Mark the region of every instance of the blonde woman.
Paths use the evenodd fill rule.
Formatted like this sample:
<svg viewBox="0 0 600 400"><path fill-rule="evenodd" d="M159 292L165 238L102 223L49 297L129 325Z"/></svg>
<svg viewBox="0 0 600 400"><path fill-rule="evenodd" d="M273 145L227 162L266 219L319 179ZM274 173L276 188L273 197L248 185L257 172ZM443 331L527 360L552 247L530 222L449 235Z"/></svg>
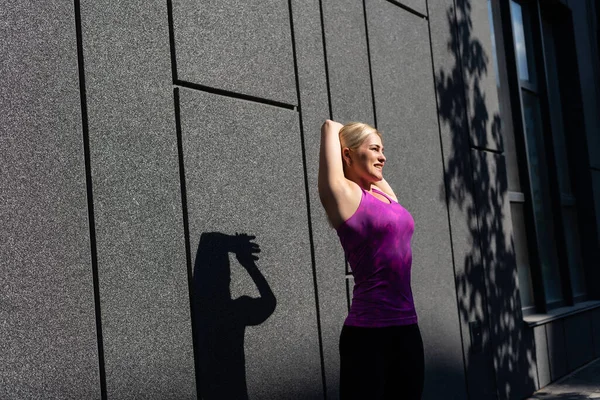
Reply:
<svg viewBox="0 0 600 400"><path fill-rule="evenodd" d="M340 353L341 367L340 394L342 399L420 399L423 388L423 346L417 320L410 282L412 255L410 243L414 229L414 221L410 213L400 205L393 191L383 177L383 168L386 161L381 133L367 124L354 122L344 125L328 120L322 125L318 184L320 199L332 226L336 230L354 276L354 284L352 304L340 335Z"/></svg>

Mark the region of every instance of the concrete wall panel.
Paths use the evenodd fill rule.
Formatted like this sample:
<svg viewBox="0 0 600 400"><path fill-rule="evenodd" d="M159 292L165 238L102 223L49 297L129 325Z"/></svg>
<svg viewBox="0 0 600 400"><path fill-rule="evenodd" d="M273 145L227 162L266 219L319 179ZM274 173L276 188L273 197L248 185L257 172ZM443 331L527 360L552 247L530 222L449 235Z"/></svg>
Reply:
<svg viewBox="0 0 600 400"><path fill-rule="evenodd" d="M118 3L108 1L86 1L81 5L89 119L92 173L96 218L100 291L106 367L107 393L109 398L195 398L195 388L192 337L178 166L178 159L171 77L167 9L164 1L138 1Z"/></svg>
<svg viewBox="0 0 600 400"><path fill-rule="evenodd" d="M4 3L0 11L0 104L2 124L0 130L0 295L0 399L79 398L95 398L100 397L92 270L86 196L86 186L75 29L73 2L63 1L44 2L32 7L24 2L10 1Z"/></svg>
<svg viewBox="0 0 600 400"><path fill-rule="evenodd" d="M548 344L546 334L546 329L543 325L533 328L534 332L536 352L536 362L538 382L538 389L546 386L552 381L551 378L548 351Z"/></svg>
<svg viewBox="0 0 600 400"><path fill-rule="evenodd" d="M586 363L590 361L594 358L593 351L589 351L594 347L593 339L591 313L581 313L564 320L565 328L565 338L567 354L567 367L569 371L574 370Z"/></svg>
<svg viewBox="0 0 600 400"><path fill-rule="evenodd" d="M373 104L369 71L369 63L363 4L362 0L334 0L322 2L323 9L326 50L333 118L342 123L357 121L374 124Z"/></svg>
<svg viewBox="0 0 600 400"><path fill-rule="evenodd" d="M563 320L558 320L545 325L548 345L548 351L550 366L551 377L553 382L567 373L567 357L565 343L564 324Z"/></svg>
<svg viewBox="0 0 600 400"><path fill-rule="evenodd" d="M295 41L298 69L299 90L304 141L315 261L321 327L326 388L328 400L339 398L339 338L342 326L347 314L344 255L336 233L328 224L324 210L320 202L317 189L318 161L320 141L320 128L325 119L329 118L329 109L323 44L318 0L298 0L292 2Z"/></svg>
<svg viewBox="0 0 600 400"><path fill-rule="evenodd" d="M254 0L245 2L216 0L206 1L174 0L173 5L173 17L175 44L177 63L177 78L184 81L290 104L297 104L297 99L288 5L286 0Z"/></svg>
<svg viewBox="0 0 600 400"><path fill-rule="evenodd" d="M230 376L221 377L212 375L213 381L201 380L200 387L209 392L219 384L244 390L246 382L249 398L315 398L323 395L320 368L316 313L311 265L298 114L290 110L189 90L181 89L181 124L185 165L191 248L198 250L194 259L194 303L199 336L197 358L207 371L221 366ZM229 237L237 232L256 236L255 241L262 250L257 263L262 278L251 279L231 254L231 261L213 262L214 257L207 257L200 237L212 232ZM257 315L254 324L236 316L234 299L244 295L254 297L257 309L250 309L245 315ZM217 338L215 344L203 345L213 335ZM211 311L222 305L224 312L214 315ZM229 354L234 349L242 355ZM235 253L234 248L222 253ZM234 239L223 239L226 244ZM232 286L229 293L229 275Z"/></svg>
<svg viewBox="0 0 600 400"><path fill-rule="evenodd" d="M395 189L399 200L414 216L416 227L413 242L413 290L425 347L426 361L425 398L464 398L466 395L458 313L456 309L456 296L445 199L440 193L440 187L443 183L443 169L435 104L435 98L427 22L388 1L368 2L367 9L373 79L378 126L382 132L387 159L385 170L386 178Z"/></svg>
<svg viewBox="0 0 600 400"><path fill-rule="evenodd" d="M457 288L458 308L461 318L461 328L469 394L470 398L493 398L496 392L494 371L487 310L485 301L486 295L485 280L480 248L475 199L477 189L473 182L469 132L464 103L464 82L462 77L461 60L454 31L455 27L454 1L449 0L438 2L428 2L428 9L435 78L435 82L441 138L443 149L446 185L440 185L440 196L447 195L450 216L451 238L453 249L455 276ZM472 343L471 329L479 326L481 330L481 343Z"/></svg>

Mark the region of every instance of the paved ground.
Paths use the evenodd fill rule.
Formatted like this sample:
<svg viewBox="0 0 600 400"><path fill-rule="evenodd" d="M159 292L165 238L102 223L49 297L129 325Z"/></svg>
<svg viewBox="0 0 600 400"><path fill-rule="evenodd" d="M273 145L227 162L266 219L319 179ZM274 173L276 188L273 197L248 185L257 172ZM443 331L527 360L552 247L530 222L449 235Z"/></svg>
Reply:
<svg viewBox="0 0 600 400"><path fill-rule="evenodd" d="M575 400L600 399L600 359L597 359L578 370L554 383L538 391L531 397L527 400Z"/></svg>

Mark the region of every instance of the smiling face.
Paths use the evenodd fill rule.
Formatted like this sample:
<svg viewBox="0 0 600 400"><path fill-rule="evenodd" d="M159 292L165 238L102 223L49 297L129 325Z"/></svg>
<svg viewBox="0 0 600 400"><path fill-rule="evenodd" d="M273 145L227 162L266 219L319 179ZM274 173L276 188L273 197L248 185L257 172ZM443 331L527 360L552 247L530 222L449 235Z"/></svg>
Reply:
<svg viewBox="0 0 600 400"><path fill-rule="evenodd" d="M373 132L368 135L356 149L343 148L343 156L346 166L347 178L353 180L357 180L370 183L382 181L383 177L382 170L386 160L383 144L381 138L378 134Z"/></svg>

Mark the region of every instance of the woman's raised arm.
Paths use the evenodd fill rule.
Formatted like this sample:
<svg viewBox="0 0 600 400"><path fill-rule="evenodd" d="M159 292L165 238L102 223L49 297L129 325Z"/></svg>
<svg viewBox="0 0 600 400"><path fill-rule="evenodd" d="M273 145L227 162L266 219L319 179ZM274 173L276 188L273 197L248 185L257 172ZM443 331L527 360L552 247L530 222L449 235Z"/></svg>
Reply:
<svg viewBox="0 0 600 400"><path fill-rule="evenodd" d="M319 197L329 221L334 228L340 225L348 216L348 203L348 195L350 188L349 182L344 175L344 167L342 163L342 153L339 134L343 125L335 121L327 120L321 127L321 148L319 154Z"/></svg>
<svg viewBox="0 0 600 400"><path fill-rule="evenodd" d="M325 201L327 201L338 192L342 189L345 179L343 168L339 136L339 132L343 125L334 121L326 120L321 129L321 139L319 163L318 184L318 188L321 199L325 207Z"/></svg>
<svg viewBox="0 0 600 400"><path fill-rule="evenodd" d="M344 173L339 134L342 124L329 120L322 125L321 132L321 139L318 180L318 189L321 202L325 210L331 224L334 228L338 226L355 212L360 201L360 193L353 193L350 181L346 179ZM355 191L361 192L356 184L355 185Z"/></svg>

